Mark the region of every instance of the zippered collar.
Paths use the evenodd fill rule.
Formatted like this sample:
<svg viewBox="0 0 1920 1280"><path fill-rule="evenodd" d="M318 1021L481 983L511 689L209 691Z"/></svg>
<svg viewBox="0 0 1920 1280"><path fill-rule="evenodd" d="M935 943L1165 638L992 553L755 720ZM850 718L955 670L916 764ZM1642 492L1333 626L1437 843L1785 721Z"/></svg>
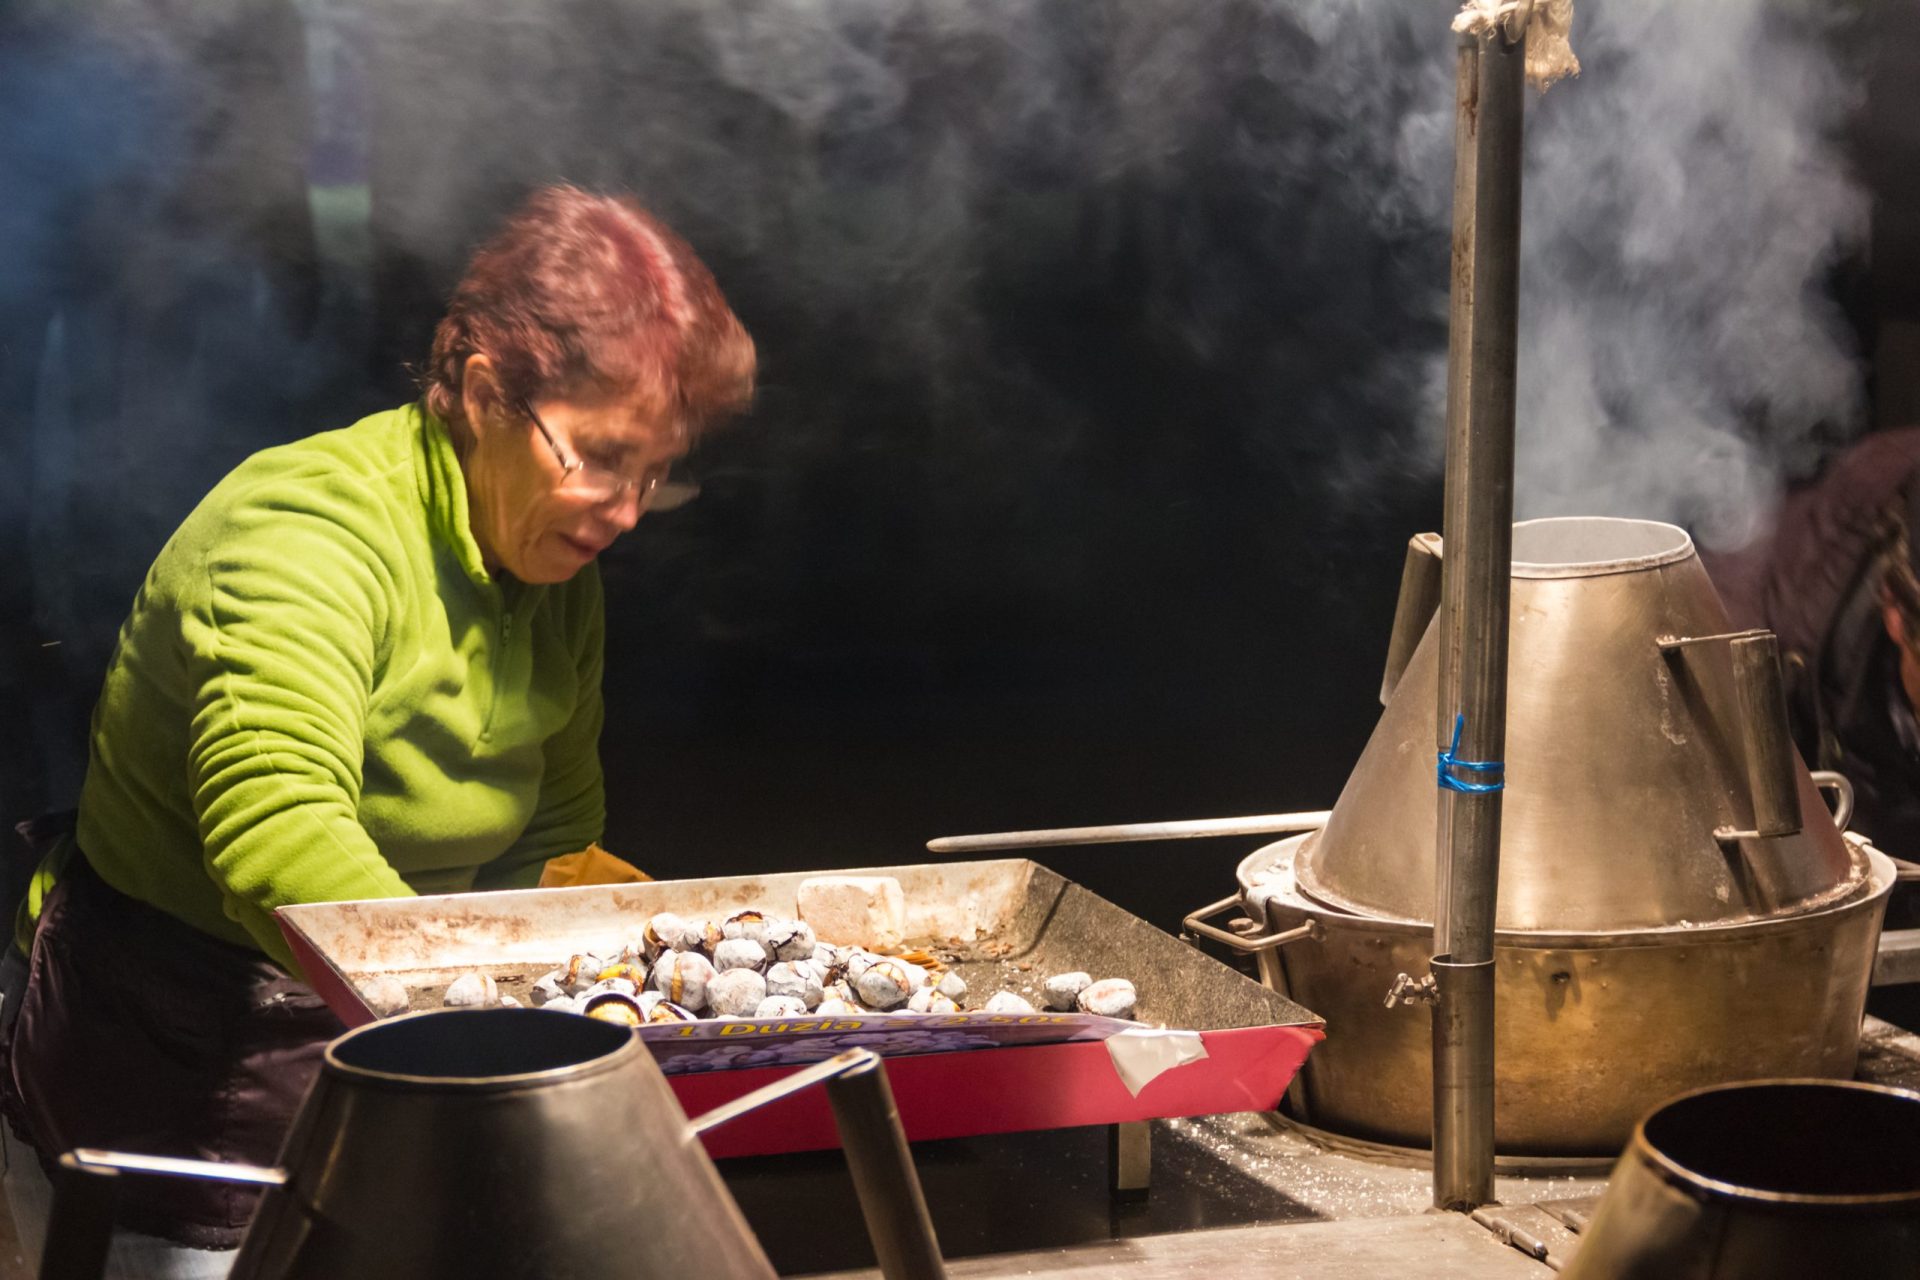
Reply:
<svg viewBox="0 0 1920 1280"><path fill-rule="evenodd" d="M484 565L482 552L471 530L467 485L448 427L417 402L406 409L413 417L414 465L417 484L432 532L451 547L457 560L470 579L481 585L495 585L495 580Z"/></svg>

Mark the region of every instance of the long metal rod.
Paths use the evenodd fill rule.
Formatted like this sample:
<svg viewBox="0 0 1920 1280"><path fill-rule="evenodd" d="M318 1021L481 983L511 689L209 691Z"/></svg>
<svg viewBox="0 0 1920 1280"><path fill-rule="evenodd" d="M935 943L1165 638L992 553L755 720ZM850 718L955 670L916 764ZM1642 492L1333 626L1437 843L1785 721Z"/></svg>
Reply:
<svg viewBox="0 0 1920 1280"><path fill-rule="evenodd" d="M1456 109L1455 223L1452 256L1441 690L1436 720L1438 749L1466 762L1504 762L1511 550L1525 39L1510 42L1498 32L1461 41ZM1468 1210L1493 1200L1493 944L1496 913L1502 790L1440 790L1437 819L1434 1053L1434 1205ZM1505 774L1485 769L1457 775L1463 781L1487 785Z"/></svg>
<svg viewBox="0 0 1920 1280"><path fill-rule="evenodd" d="M78 1147L70 1154L75 1162L91 1169L109 1169L126 1173L149 1174L264 1186L282 1186L288 1181L288 1173L282 1168L120 1152Z"/></svg>
<svg viewBox="0 0 1920 1280"><path fill-rule="evenodd" d="M692 1134L699 1135L815 1086L824 1084L870 1237L885 1280L943 1280L947 1273L924 1195L880 1056L867 1049L853 1049L793 1073L688 1121Z"/></svg>
<svg viewBox="0 0 1920 1280"><path fill-rule="evenodd" d="M943 1280L947 1275L924 1194L879 1056L869 1055L871 1060L828 1080L826 1087L868 1230L885 1280Z"/></svg>
<svg viewBox="0 0 1920 1280"><path fill-rule="evenodd" d="M927 841L926 848L933 853L972 853L1024 848L1286 833L1313 830L1326 826L1330 811L1304 812L1231 818L1189 820L1020 831L943 837Z"/></svg>

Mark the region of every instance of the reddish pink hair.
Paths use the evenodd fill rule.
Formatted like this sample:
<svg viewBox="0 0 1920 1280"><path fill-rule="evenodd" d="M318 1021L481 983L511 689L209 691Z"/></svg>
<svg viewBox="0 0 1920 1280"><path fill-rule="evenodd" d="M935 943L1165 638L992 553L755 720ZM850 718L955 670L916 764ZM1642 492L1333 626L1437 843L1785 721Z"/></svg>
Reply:
<svg viewBox="0 0 1920 1280"><path fill-rule="evenodd" d="M538 190L474 256L437 329L422 383L427 408L446 423L463 423L461 388L466 360L477 352L489 356L511 401L644 390L660 412L674 414L692 431L747 406L752 394L756 362L754 345L691 247L631 198L596 195L563 184Z"/></svg>

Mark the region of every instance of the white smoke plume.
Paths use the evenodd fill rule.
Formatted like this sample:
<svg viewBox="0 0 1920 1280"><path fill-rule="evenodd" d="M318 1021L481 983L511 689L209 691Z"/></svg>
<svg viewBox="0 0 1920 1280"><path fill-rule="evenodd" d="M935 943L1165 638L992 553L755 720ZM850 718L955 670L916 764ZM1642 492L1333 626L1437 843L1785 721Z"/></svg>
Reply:
<svg viewBox="0 0 1920 1280"><path fill-rule="evenodd" d="M1861 92L1836 64L1829 27L1793 6L1750 0L1675 5L1643 0L1594 0L1580 5L1574 44L1588 70L1534 101L1526 136L1516 508L1519 517L1586 513L1646 516L1686 523L1709 545L1740 545L1764 525L1785 478L1806 470L1835 438L1856 429L1862 417L1863 370L1828 285L1837 260L1864 240L1868 199L1844 165L1839 135Z"/></svg>

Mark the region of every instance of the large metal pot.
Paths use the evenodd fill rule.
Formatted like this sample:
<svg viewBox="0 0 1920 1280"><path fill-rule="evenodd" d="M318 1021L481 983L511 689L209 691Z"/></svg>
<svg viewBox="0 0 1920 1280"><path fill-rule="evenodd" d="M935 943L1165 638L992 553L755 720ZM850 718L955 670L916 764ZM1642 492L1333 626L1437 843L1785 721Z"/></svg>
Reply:
<svg viewBox="0 0 1920 1280"><path fill-rule="evenodd" d="M1806 1277L1908 1277L1920 1275L1920 1094L1870 1085L1824 1081L1782 1080L1705 1089L1667 1102L1637 1126L1565 1276L1570 1280L1800 1280Z"/></svg>
<svg viewBox="0 0 1920 1280"><path fill-rule="evenodd" d="M1437 727L1436 706L1458 727L1431 618L1442 546L1429 534L1412 540L1383 688L1384 711L1337 803L1316 829L1257 852L1241 867L1239 903L1267 934L1230 943L1261 952L1268 981L1325 1016L1329 1037L1306 1069L1295 1100L1311 1123L1398 1144L1423 1145L1431 1136L1432 1019L1394 1003L1432 1000L1436 890L1450 883L1437 798L1466 771L1503 789L1495 946L1496 1145L1512 1154L1613 1154L1649 1105L1681 1091L1741 1078L1850 1075L1893 864L1863 841L1845 836L1846 787L1832 814L1788 738L1774 636L1733 630L1686 532L1671 525L1606 517L1525 521L1513 527L1506 761L1459 764Z"/></svg>
<svg viewBox="0 0 1920 1280"><path fill-rule="evenodd" d="M1853 1069L1880 924L1895 872L1889 858L1862 845L1871 876L1851 898L1815 911L1759 921L1602 932L1499 931L1496 936L1496 1146L1509 1154L1608 1154L1619 1150L1637 1118L1662 1097L1729 1080L1787 1076L1846 1077ZM1345 913L1305 897L1292 882L1293 859L1307 836L1297 836L1260 849L1241 863L1239 905L1264 927L1263 936L1237 942L1258 955L1267 984L1323 1014L1329 1029L1289 1097L1313 1125L1400 1145L1425 1146L1431 1133L1431 1027L1420 1009L1384 1003L1400 976L1424 974L1432 947L1432 925Z"/></svg>
<svg viewBox="0 0 1920 1280"><path fill-rule="evenodd" d="M685 1276L772 1276L774 1271L687 1124L651 1054L626 1028L531 1010L422 1013L361 1028L334 1041L282 1151L288 1181L267 1193L234 1267L234 1276L276 1277Z"/></svg>
<svg viewBox="0 0 1920 1280"><path fill-rule="evenodd" d="M1787 736L1774 637L1765 632L1735 632L1686 532L1669 524L1611 518L1558 518L1520 522L1513 527L1510 646L1497 919L1499 929L1586 932L1759 919L1827 906L1856 889L1865 868L1846 846ZM1324 827L1302 847L1296 868L1301 888L1314 900L1377 918L1432 921L1436 895L1436 753L1436 705L1451 694L1440 687L1442 637L1430 624L1425 592L1403 589L1380 719ZM1438 574L1440 543L1426 534L1411 543L1406 583Z"/></svg>
<svg viewBox="0 0 1920 1280"><path fill-rule="evenodd" d="M122 1176L193 1177L268 1187L233 1266L232 1276L300 1280L507 1280L773 1277L774 1272L698 1140L698 1135L802 1089L825 1084L875 1251L887 1280L941 1280L946 1274L881 1060L868 1049L851 1050L798 1071L687 1122L646 1045L625 1026L540 1010L493 1008L415 1014L359 1027L332 1042L274 1168L85 1149L61 1156L41 1276L85 1280L105 1274L116 1187Z"/></svg>

